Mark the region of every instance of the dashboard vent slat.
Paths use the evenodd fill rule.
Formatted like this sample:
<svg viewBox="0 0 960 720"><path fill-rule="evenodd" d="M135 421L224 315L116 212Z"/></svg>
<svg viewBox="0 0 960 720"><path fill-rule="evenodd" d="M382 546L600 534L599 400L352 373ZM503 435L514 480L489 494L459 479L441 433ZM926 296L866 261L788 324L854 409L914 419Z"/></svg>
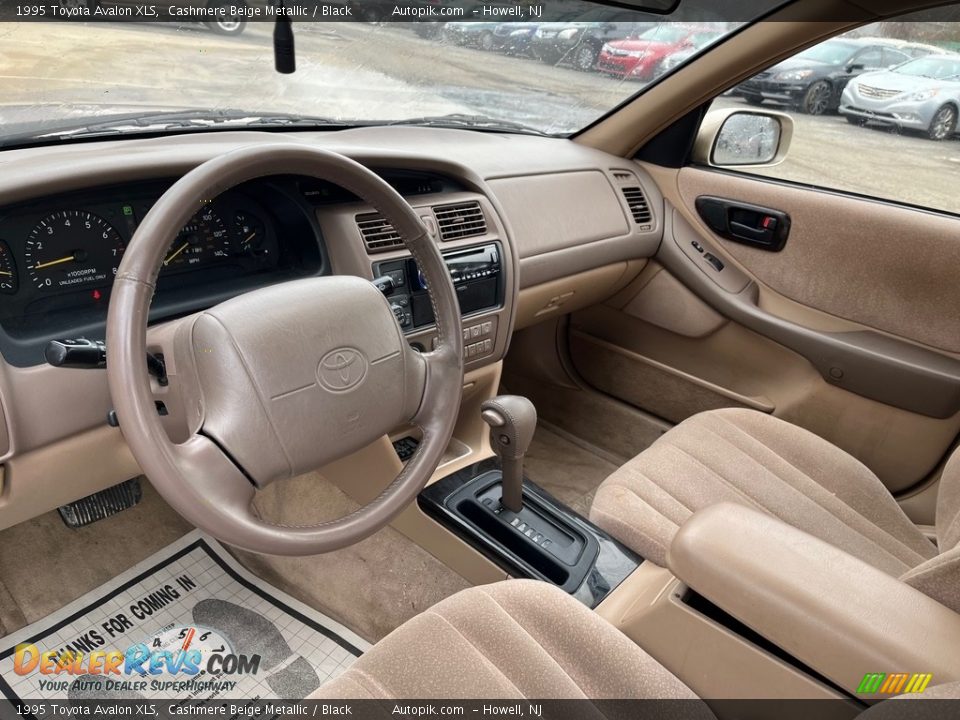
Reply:
<svg viewBox="0 0 960 720"><path fill-rule="evenodd" d="M645 225L650 223L652 219L652 214L648 202L642 189L638 186L631 186L622 188L623 195L626 200L635 223L639 225Z"/></svg>
<svg viewBox="0 0 960 720"><path fill-rule="evenodd" d="M396 248L403 247L403 242L396 230L387 220L378 214L357 215L356 219L357 225L369 253L382 252Z"/></svg>
<svg viewBox="0 0 960 720"><path fill-rule="evenodd" d="M487 234L487 225L483 211L478 202L470 202L439 206L433 208L441 240L448 241Z"/></svg>

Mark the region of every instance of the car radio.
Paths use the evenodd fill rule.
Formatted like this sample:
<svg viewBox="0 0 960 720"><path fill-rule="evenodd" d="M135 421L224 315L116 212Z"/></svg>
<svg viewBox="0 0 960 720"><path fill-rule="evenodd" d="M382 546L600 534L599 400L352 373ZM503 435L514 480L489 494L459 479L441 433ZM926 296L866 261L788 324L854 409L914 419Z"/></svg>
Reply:
<svg viewBox="0 0 960 720"><path fill-rule="evenodd" d="M503 302L504 287L500 246L496 242L486 245L444 252L443 256L455 288L462 316L466 316L478 312L500 307ZM381 261L373 264L374 276L388 276L393 280L394 289L387 297L399 323L406 333L434 324L434 317L432 307L426 289L426 281L413 258L409 258Z"/></svg>

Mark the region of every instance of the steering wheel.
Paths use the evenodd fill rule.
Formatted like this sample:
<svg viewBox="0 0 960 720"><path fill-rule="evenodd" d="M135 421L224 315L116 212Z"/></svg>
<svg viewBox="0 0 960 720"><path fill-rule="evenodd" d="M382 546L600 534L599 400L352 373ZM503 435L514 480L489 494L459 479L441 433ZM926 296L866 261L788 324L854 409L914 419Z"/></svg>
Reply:
<svg viewBox="0 0 960 720"><path fill-rule="evenodd" d="M259 554L314 555L353 544L379 530L414 500L438 466L451 436L459 409L463 375L461 320L456 296L440 251L411 207L392 187L363 166L337 153L290 143L241 148L205 162L170 187L149 211L127 247L114 280L107 321L108 381L121 430L137 462L164 499L191 523L224 542ZM244 181L276 174L309 176L338 184L368 202L391 223L424 274L436 321L437 345L430 353L418 353L407 343L385 297L368 280L350 276L315 277L282 283L249 292L180 321L173 334L172 353L164 358L185 401L190 435L184 442L173 443L160 421L145 362L148 311L165 255L181 229L205 203ZM270 483L302 474L348 455L407 422L421 429L422 439L414 455L380 496L344 518L309 526L282 526L260 518L251 505L255 493Z"/></svg>

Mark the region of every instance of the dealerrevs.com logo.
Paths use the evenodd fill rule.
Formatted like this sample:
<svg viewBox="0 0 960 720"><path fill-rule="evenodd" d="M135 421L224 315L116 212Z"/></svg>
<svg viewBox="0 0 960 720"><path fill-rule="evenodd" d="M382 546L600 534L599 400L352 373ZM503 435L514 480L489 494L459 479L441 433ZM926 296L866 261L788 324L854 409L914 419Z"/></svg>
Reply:
<svg viewBox="0 0 960 720"><path fill-rule="evenodd" d="M85 653L73 650L41 651L35 644L25 643L15 647L14 672L20 676L38 673L46 678L39 683L41 690L66 690L81 683L85 691L204 690L230 690L236 681L220 681L212 678L257 674L262 656L237 654L220 634L213 630L196 626L169 628L158 634L148 643L137 643L123 650L115 649L93 650ZM200 681L197 676L210 676L210 680ZM171 676L173 680L163 680L158 676Z"/></svg>

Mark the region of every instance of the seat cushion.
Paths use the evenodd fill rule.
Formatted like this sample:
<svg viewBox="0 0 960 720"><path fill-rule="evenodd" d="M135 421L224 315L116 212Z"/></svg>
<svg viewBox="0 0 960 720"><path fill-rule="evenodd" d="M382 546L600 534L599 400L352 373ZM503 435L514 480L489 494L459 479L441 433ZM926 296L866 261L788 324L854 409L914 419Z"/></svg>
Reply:
<svg viewBox="0 0 960 720"><path fill-rule="evenodd" d="M741 409L721 409L694 415L667 432L645 451L613 473L598 489L590 512L591 520L653 562L665 565L666 550L678 528L695 510L723 501L738 502L769 513L897 577L935 556L936 549L906 516L886 488L868 468L848 454L809 431L760 412Z"/></svg>
<svg viewBox="0 0 960 720"><path fill-rule="evenodd" d="M510 580L463 591L446 599L397 628L337 678L321 687L311 698L330 699L448 698L453 699L520 698L596 699L635 698L696 698L691 690L614 627L558 588L535 580Z"/></svg>

